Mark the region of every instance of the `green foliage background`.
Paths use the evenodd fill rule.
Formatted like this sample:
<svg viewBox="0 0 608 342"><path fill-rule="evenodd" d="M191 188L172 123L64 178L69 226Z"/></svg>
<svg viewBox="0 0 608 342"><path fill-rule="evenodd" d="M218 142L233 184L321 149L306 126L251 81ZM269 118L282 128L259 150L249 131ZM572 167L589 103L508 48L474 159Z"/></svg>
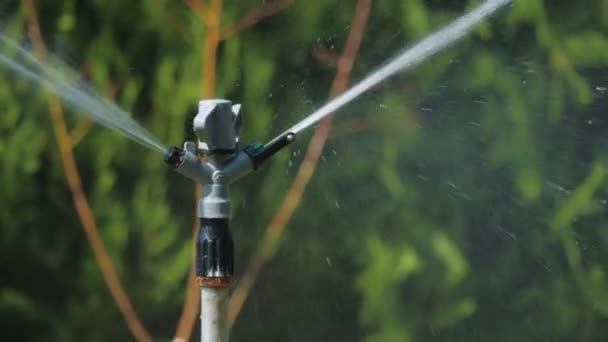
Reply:
<svg viewBox="0 0 608 342"><path fill-rule="evenodd" d="M608 0L560 1L519 0L465 39L407 74L399 75L340 111L333 133L312 181L271 262L264 269L232 332L233 341L608 341L608 157ZM103 341L132 339L110 297L83 234L63 174L44 96L36 87L0 69L0 327L6 340ZM179 144L189 135L188 124L199 99L205 28L184 4L174 0L37 1L43 36L53 52L75 66L103 95L115 91L114 99L165 144ZM168 171L159 155L97 126L75 148L76 157L107 248L144 324L159 341L171 339L181 309L190 262L193 210L192 183ZM335 68L314 58L311 51L319 45L339 55L348 30L356 1L296 0L286 11L219 45L217 95L243 104L245 118L244 141L267 140L325 102ZM375 0L352 79L360 79L392 55L464 12L477 1ZM288 151L234 188L234 235L237 246L237 272L242 272L294 175L309 136L308 132ZM16 1L0 2L5 33L27 44L23 12ZM228 23L260 5L261 1L225 1L222 21ZM72 128L82 120L79 116L68 116ZM363 123L364 130L353 132L349 127Z"/></svg>

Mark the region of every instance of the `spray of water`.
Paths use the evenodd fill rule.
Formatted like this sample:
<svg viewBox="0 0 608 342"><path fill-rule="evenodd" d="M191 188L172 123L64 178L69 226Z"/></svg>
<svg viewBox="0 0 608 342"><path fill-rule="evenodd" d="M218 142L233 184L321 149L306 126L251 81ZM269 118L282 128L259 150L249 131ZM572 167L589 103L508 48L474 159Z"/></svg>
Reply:
<svg viewBox="0 0 608 342"><path fill-rule="evenodd" d="M0 64L36 84L43 87L61 98L69 105L75 109L77 113L84 113L100 124L123 135L144 146L164 154L168 148L163 145L126 112L110 101L102 97L84 82L77 72L58 59L50 55L44 62L36 57L33 53L0 33Z"/></svg>
<svg viewBox="0 0 608 342"><path fill-rule="evenodd" d="M336 97L295 125L288 129L285 133L290 132L297 133L310 126L347 104L360 95L400 71L408 69L420 63L463 37L477 24L501 8L512 2L512 0L488 0L478 7L461 17L442 29L432 34L397 56L362 80L347 91Z"/></svg>

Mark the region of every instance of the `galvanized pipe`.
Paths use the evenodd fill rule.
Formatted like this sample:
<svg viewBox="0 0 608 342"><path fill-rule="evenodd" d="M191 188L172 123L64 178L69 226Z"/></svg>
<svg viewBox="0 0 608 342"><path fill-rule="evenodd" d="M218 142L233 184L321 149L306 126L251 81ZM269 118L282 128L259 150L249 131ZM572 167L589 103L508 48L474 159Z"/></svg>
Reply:
<svg viewBox="0 0 608 342"><path fill-rule="evenodd" d="M228 342L229 337L229 333L227 317L227 312L230 290L229 288L217 288L201 287L201 314L200 318L201 324L201 342Z"/></svg>

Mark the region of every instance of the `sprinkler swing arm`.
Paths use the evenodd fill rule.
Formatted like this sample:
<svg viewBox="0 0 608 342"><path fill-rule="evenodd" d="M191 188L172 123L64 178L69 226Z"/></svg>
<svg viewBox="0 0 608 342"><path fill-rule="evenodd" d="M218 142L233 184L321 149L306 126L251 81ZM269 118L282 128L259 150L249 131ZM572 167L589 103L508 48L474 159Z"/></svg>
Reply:
<svg viewBox="0 0 608 342"><path fill-rule="evenodd" d="M230 287L233 282L234 270L234 251L233 242L229 227L230 211L229 185L245 175L259 168L264 161L295 140L295 133L284 133L266 144L256 143L245 145L238 140L242 122L239 105L232 106L229 100L200 100L198 113L194 119L194 129L198 142L185 142L183 148L171 147L165 156L165 160L174 170L188 178L203 185L203 194L198 205L198 215L200 219L200 229L196 244L196 281L201 290L201 342L228 342L227 307Z"/></svg>

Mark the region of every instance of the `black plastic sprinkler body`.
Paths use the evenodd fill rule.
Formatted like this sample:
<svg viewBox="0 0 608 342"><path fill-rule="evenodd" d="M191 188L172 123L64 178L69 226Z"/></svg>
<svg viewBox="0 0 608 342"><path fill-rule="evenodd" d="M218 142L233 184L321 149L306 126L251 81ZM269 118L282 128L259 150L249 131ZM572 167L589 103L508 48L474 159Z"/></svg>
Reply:
<svg viewBox="0 0 608 342"><path fill-rule="evenodd" d="M233 106L229 100L204 100L199 102L199 111L194 120L194 130L198 138L197 142L186 142L183 148L173 147L168 150L164 161L179 173L203 185L203 195L199 202L198 213L201 225L196 245L196 280L201 290L201 342L228 342L227 306L229 295L229 288L233 282L234 272L234 245L230 230L230 202L228 189L229 185L248 173L259 168L263 162L295 140L295 133L285 133L266 144L257 143L246 145L240 144L238 138L241 126L240 105Z"/></svg>

